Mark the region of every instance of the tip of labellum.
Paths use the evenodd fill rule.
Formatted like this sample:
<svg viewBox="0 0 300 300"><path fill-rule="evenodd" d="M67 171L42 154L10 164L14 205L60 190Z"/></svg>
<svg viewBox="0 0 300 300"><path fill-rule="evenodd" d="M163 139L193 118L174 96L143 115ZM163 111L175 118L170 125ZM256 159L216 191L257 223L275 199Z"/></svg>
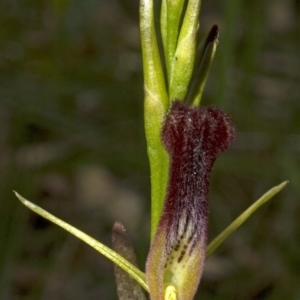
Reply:
<svg viewBox="0 0 300 300"><path fill-rule="evenodd" d="M148 257L146 268L147 281L150 289L150 296L152 300L170 299L187 300L193 299L201 277L204 263L207 239L207 201L210 174L213 164L217 157L227 148L234 138L234 128L228 116L223 112L214 108L190 107L180 101L174 101L165 120L162 131L162 139L170 157L170 165L168 187L163 211Z"/></svg>

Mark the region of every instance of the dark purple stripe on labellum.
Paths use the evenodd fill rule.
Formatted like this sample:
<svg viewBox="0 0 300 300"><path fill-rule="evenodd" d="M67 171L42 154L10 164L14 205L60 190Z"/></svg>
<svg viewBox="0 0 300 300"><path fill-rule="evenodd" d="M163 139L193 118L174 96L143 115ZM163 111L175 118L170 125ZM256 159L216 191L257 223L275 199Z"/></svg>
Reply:
<svg viewBox="0 0 300 300"><path fill-rule="evenodd" d="M210 174L213 164L218 156L229 146L234 137L234 129L228 116L223 112L215 108L195 107L190 107L178 101L174 101L165 120L162 132L162 136L164 144L170 156L170 164L169 179L166 199L160 226L167 228L167 239L166 252L169 253L178 248L183 239L188 242L183 248L182 252L178 259L179 263L185 254L190 254L199 240L206 245L207 231L207 200L209 188L209 182Z"/></svg>

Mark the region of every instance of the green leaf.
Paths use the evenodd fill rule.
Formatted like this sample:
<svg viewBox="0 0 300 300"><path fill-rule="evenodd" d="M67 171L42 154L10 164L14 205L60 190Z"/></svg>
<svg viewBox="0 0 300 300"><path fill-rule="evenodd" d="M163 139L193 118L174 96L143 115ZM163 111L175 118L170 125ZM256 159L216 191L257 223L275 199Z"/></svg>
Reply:
<svg viewBox="0 0 300 300"><path fill-rule="evenodd" d="M56 217L43 209L27 200L20 195L14 191L15 194L20 201L27 207L39 215L57 225L64 229L84 242L92 247L121 268L129 274L133 278L148 292L148 287L145 278L145 274L125 259L120 255L111 249L88 235L69 224Z"/></svg>
<svg viewBox="0 0 300 300"><path fill-rule="evenodd" d="M220 234L211 242L207 248L206 254L206 258L208 258L227 238L245 222L257 209L273 197L283 189L288 183L288 181L285 181L279 185L274 187L267 192L253 204L245 211L234 221Z"/></svg>

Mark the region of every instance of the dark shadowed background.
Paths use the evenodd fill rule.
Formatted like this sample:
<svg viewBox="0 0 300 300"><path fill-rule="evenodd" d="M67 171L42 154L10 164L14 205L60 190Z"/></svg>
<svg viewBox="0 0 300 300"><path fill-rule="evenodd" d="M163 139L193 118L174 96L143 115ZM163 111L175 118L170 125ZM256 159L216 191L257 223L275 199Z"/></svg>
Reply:
<svg viewBox="0 0 300 300"><path fill-rule="evenodd" d="M138 0L50 0L38 1L1 0L0 8L0 298L9 300L116 299L112 264L100 255L59 228L37 216L21 205L12 193L13 188L27 198L110 246L110 232L114 221L122 221L131 237L143 270L149 244L149 172L143 126L143 86L138 21ZM212 176L210 198L210 241L267 189L285 180L290 180L288 187L260 210L208 260L196 299L237 299L300 299L300 98L300 3L294 0L203 0L200 31L202 36L216 23L220 28L220 42L203 100L206 105L213 104L226 110L236 124L237 136L231 148L217 160Z"/></svg>

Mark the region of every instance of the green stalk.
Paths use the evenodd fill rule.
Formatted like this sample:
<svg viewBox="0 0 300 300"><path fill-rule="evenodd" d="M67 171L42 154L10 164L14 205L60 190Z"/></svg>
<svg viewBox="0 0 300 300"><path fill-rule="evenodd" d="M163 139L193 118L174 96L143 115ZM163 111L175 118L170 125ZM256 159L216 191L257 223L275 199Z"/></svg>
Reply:
<svg viewBox="0 0 300 300"><path fill-rule="evenodd" d="M147 150L150 164L151 180L151 239L156 230L163 206L168 178L169 158L162 144L161 137L161 129L163 121L169 105L169 101L166 88L161 60L159 53L154 23L153 1L149 0L141 0L140 5L140 29L143 61L144 79L144 107L145 129L147 144Z"/></svg>

